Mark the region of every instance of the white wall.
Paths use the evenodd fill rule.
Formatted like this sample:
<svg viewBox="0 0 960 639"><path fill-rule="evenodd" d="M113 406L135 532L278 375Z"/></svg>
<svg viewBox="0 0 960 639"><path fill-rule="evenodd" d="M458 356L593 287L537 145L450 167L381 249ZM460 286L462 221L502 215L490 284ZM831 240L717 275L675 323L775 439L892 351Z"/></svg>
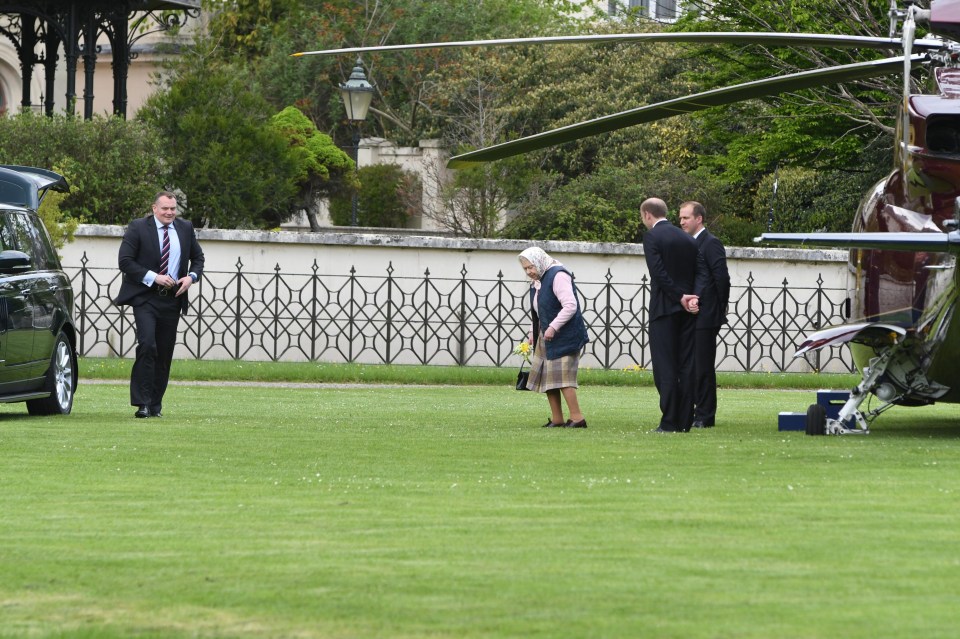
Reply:
<svg viewBox="0 0 960 639"><path fill-rule="evenodd" d="M397 277L419 277L428 269L439 276L458 276L463 266L475 277L495 277L501 269L507 278L524 279L516 257L523 249L536 244L567 265L581 281L603 281L609 271L620 281L638 282L647 272L641 244L512 240L482 240L448 237L328 232L322 233L199 229L198 235L206 255L206 270L234 271L239 258L247 272L272 274L276 265L288 272L308 273L316 259L320 273L346 273L353 266L362 275L380 275L391 265ZM780 286L785 279L792 283L807 282L812 286L820 275L831 286L846 287L846 251L825 250L731 247L726 251L733 286L745 286L751 274L756 286ZM78 266L85 253L89 266L116 268L117 251L125 228L119 226L81 225L76 234L76 240L60 251L65 266Z"/></svg>

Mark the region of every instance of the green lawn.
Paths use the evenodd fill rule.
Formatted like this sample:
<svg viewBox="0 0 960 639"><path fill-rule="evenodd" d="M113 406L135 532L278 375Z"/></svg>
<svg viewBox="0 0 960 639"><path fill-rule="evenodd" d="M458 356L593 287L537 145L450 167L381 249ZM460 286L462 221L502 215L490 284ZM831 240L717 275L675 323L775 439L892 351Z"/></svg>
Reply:
<svg viewBox="0 0 960 639"><path fill-rule="evenodd" d="M544 397L499 386L316 388L173 386L160 419L134 420L125 384L87 384L78 393L74 414L65 418L27 418L23 405L0 405L0 637L252 637L343 638L352 637L738 637L954 637L960 625L960 468L960 430L954 406L890 410L867 437L819 438L776 431L777 411L806 409L811 391L723 389L718 428L682 435L650 434L657 421L657 394L650 387L584 386L579 395L590 425L587 430L541 429L548 413Z"/></svg>
<svg viewBox="0 0 960 639"><path fill-rule="evenodd" d="M515 381L520 359L516 359L502 368L482 367L342 364L310 362L257 362L230 360L178 360L174 362L171 375L176 379L209 381L216 380L274 382L331 383L375 383L429 385L480 385L509 386ZM747 373L720 372L718 376L719 383L726 388L851 388L859 382L859 376L847 374L779 373L756 372ZM652 372L648 370L610 370L581 368L578 379L583 386L653 386ZM101 358L81 358L79 366L81 379L129 379L133 359Z"/></svg>

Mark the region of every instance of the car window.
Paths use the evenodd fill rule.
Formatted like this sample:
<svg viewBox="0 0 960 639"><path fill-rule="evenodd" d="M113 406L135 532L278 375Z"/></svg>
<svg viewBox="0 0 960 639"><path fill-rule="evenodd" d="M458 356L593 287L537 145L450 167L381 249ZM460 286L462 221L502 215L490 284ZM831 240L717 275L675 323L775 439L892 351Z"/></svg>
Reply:
<svg viewBox="0 0 960 639"><path fill-rule="evenodd" d="M60 269L60 264L51 239L42 221L35 215L25 216L29 223L30 232L33 239L34 246L36 247L38 259L43 260L38 262L38 267L41 262L46 270L56 270Z"/></svg>
<svg viewBox="0 0 960 639"><path fill-rule="evenodd" d="M9 218L17 248L30 256L34 267L39 270L57 269L59 266L50 239L38 218L24 213L11 213Z"/></svg>
<svg viewBox="0 0 960 639"><path fill-rule="evenodd" d="M14 240L8 219L8 215L4 214L0 216L0 251L3 251L16 249L16 244Z"/></svg>
<svg viewBox="0 0 960 639"><path fill-rule="evenodd" d="M0 179L0 201L9 204L23 206L30 202L29 197L24 184L3 179Z"/></svg>

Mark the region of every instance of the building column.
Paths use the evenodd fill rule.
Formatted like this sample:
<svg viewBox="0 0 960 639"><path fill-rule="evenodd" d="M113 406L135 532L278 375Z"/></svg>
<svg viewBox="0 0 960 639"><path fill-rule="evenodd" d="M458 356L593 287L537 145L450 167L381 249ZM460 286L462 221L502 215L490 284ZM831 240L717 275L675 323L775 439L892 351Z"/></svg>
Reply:
<svg viewBox="0 0 960 639"><path fill-rule="evenodd" d="M82 29L83 33L84 90L84 120L92 120L94 109L94 80L97 58L97 49L98 23L96 11L90 8L83 17Z"/></svg>
<svg viewBox="0 0 960 639"><path fill-rule="evenodd" d="M21 13L21 44L19 53L21 68L22 87L21 112L33 109L31 89L34 65L37 61L35 50L37 43L36 17Z"/></svg>

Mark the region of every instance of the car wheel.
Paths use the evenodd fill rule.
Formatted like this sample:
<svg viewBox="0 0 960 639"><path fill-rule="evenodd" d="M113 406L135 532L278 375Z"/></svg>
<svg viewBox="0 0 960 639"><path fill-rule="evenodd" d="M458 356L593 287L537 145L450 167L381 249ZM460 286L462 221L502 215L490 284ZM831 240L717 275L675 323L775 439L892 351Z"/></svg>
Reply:
<svg viewBox="0 0 960 639"><path fill-rule="evenodd" d="M71 412L77 382L76 369L76 359L71 345L65 334L61 332L57 339L44 385L44 391L51 393L47 398L26 401L29 414L34 415L65 415Z"/></svg>
<svg viewBox="0 0 960 639"><path fill-rule="evenodd" d="M806 418L806 435L826 435L826 417L825 408L818 404L813 404L808 407Z"/></svg>

